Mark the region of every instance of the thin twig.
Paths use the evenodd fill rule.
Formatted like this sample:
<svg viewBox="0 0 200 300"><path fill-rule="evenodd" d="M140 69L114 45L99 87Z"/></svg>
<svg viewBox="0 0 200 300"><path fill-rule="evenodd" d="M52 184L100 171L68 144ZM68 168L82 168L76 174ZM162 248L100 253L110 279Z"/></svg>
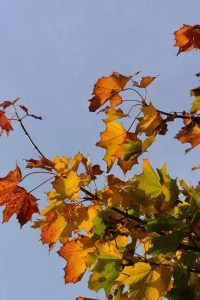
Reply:
<svg viewBox="0 0 200 300"><path fill-rule="evenodd" d="M33 171L35 172L31 172L25 175L21 180L21 182L27 177L33 174L47 174L54 175L54 173L53 172L43 171Z"/></svg>
<svg viewBox="0 0 200 300"><path fill-rule="evenodd" d="M44 154L42 153L34 142L29 134L26 129L23 123L21 118L19 116L17 112L16 106L14 105L15 112L18 120L22 129L29 140L37 152L44 158L45 158Z"/></svg>
<svg viewBox="0 0 200 300"><path fill-rule="evenodd" d="M43 185L55 177L53 176L49 178L38 185L30 191L28 192L31 193Z"/></svg>

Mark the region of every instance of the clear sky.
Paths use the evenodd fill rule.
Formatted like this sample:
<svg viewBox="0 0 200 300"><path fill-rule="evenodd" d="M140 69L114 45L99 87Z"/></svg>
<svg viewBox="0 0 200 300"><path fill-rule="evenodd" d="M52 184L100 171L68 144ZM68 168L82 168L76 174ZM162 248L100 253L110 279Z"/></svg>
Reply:
<svg viewBox="0 0 200 300"><path fill-rule="evenodd" d="M1 41L0 54L0 96L2 100L20 97L24 99L23 103L30 108L33 113L42 115L43 122L32 120L26 122L27 127L44 153L51 158L55 155L73 155L80 150L85 154L91 154L93 162L100 162L104 152L94 146L99 137L99 130L103 128L98 117L94 114L88 112L88 103L94 82L103 75L110 75L114 70L127 76L141 70L144 75L160 75L149 89L149 97L158 108L170 111L180 111L188 109L192 100L189 96L189 89L197 87L198 81L194 74L200 71L200 51L182 54L176 57L177 49L173 47L173 32L185 24L195 25L200 23L199 13L200 9L200 0L181 1L139 0L103 0L99 1L91 0L39 0L0 0L0 37ZM49 256L47 247L39 244L39 231L31 229L26 225L21 231L14 217L11 222L0 226L0 279L1 285L0 300L73 300L79 295L95 298L95 294L87 289L87 279L76 285L64 285L62 269L66 263L54 251ZM199 171L191 173L191 167L199 163L199 146L185 157L184 151L186 147L173 138L176 129L180 128L180 124L170 126L168 137L160 137L147 156L155 167L160 167L165 160L171 175L182 177L189 183L197 183L199 179ZM9 136L0 138L0 176L3 177L10 170L15 168L16 161L22 165L24 158L38 158L21 131L18 129ZM99 293L96 298L103 300L103 294ZM38 183L38 178L34 178L33 186ZM46 198L41 190L40 198Z"/></svg>

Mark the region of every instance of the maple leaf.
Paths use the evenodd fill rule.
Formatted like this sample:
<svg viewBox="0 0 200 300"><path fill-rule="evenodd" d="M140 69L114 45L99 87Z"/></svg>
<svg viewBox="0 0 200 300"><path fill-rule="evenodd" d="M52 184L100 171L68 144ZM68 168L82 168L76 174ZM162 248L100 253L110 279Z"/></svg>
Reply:
<svg viewBox="0 0 200 300"><path fill-rule="evenodd" d="M106 125L106 130L100 134L101 138L100 140L96 145L99 147L105 148L106 150L106 154L104 157L105 162L106 160L107 166L107 171L108 173L111 168L117 157L115 155L123 143L126 137L126 131L123 126L123 125L115 121L111 121L113 122L107 122Z"/></svg>
<svg viewBox="0 0 200 300"><path fill-rule="evenodd" d="M148 160L146 159L144 159L142 164L143 172L142 174L136 176L137 181L138 181L138 188L145 192L145 194L151 198L152 199L157 197L161 194L162 190L162 188L159 177L153 169Z"/></svg>
<svg viewBox="0 0 200 300"><path fill-rule="evenodd" d="M52 185L57 193L63 198L61 199L71 199L76 200L78 196L80 190L81 182L80 177L74 171L70 171L66 177L60 177L56 176L54 182L53 180Z"/></svg>
<svg viewBox="0 0 200 300"><path fill-rule="evenodd" d="M200 49L200 25L195 25L193 26L184 24L179 30L175 31L174 36L175 34L175 42L176 40L175 46L178 46L179 48L177 55L182 52L189 51L193 49Z"/></svg>
<svg viewBox="0 0 200 300"><path fill-rule="evenodd" d="M160 115L155 108L151 102L149 105L143 105L141 111L145 115L141 118L138 118L139 122L136 129L136 133L140 133L143 132L148 136L152 136L154 133L158 133L164 135L166 132L166 124Z"/></svg>
<svg viewBox="0 0 200 300"><path fill-rule="evenodd" d="M40 214L43 218L43 220L37 220L32 227L37 228L41 230L41 240L43 244L49 244L49 247L51 250L57 241L66 242L71 235L73 231L77 228L75 225L75 204L69 204L65 203L52 195L52 193L48 193L48 197L50 202L48 206L46 206Z"/></svg>
<svg viewBox="0 0 200 300"><path fill-rule="evenodd" d="M109 259L111 260L103 259L98 259L98 260L92 270L92 273L89 279L88 286L91 289L97 292L98 291L103 288L106 292L106 296L108 296L111 289L114 281L119 274L121 266L120 261Z"/></svg>
<svg viewBox="0 0 200 300"><path fill-rule="evenodd" d="M115 241L111 241L106 243L98 242L96 244L97 251L98 253L98 257L104 259L110 259L121 260L122 258L122 256L117 247Z"/></svg>
<svg viewBox="0 0 200 300"><path fill-rule="evenodd" d="M185 150L186 153L190 151L195 147L199 145L200 141L200 129L199 125L193 122L191 122L180 130L179 133L174 137L177 139L182 143L190 143L191 145L191 147Z"/></svg>
<svg viewBox="0 0 200 300"><path fill-rule="evenodd" d="M171 268L162 266L152 268L150 264L142 262L138 262L132 266L128 266L124 268L122 272L116 280L117 281L122 284L129 285L130 287L130 296L134 297L134 299L156 300L160 300L164 293L168 290L171 277Z"/></svg>
<svg viewBox="0 0 200 300"><path fill-rule="evenodd" d="M0 197L1 197L8 193L17 186L20 182L22 178L21 171L19 167L17 166L15 170L9 172L6 177L2 178L0 178Z"/></svg>
<svg viewBox="0 0 200 300"><path fill-rule="evenodd" d="M115 72L113 74L107 77L103 77L98 80L94 86L93 93L94 96L90 101L89 111L93 112L95 111L103 105L109 100L111 101L111 106L115 106L121 104L122 100L122 98L117 94L120 92L124 89L125 85L127 84L131 77L127 77Z"/></svg>
<svg viewBox="0 0 200 300"><path fill-rule="evenodd" d="M88 232L93 228L95 219L98 215L99 211L101 210L101 206L99 205L91 205L86 207L82 206L77 207L76 210L77 226L79 230L84 230L87 232Z"/></svg>
<svg viewBox="0 0 200 300"><path fill-rule="evenodd" d="M24 188L18 186L18 185L22 178L20 169L17 166L16 169L12 171L5 177L0 179L0 206L6 206L3 212L3 222L7 222L12 215L16 213L18 220L21 226L22 226L30 220L31 220L33 213L37 213L39 212L35 197L27 192Z"/></svg>
<svg viewBox="0 0 200 300"><path fill-rule="evenodd" d="M4 199L0 199L0 205L5 205L6 207L3 212L3 222L7 222L10 218L12 215L16 213L17 217L18 220L21 226L22 226L26 223L31 220L33 214L39 212L37 203L35 197L27 192L24 188L20 187L15 187Z"/></svg>
<svg viewBox="0 0 200 300"><path fill-rule="evenodd" d="M11 130L12 132L13 128L11 125L11 122L10 121L6 116L4 111L0 111L0 126L1 130L0 135L5 131L8 136Z"/></svg>
<svg viewBox="0 0 200 300"><path fill-rule="evenodd" d="M140 88L145 88L153 82L157 77L145 76L146 77L142 77L141 81L139 82L141 83L139 83L135 81L133 81L133 86Z"/></svg>
<svg viewBox="0 0 200 300"><path fill-rule="evenodd" d="M74 283L80 280L88 267L89 267L94 263L96 259L94 242L89 237L83 236L85 237L79 236L79 238L65 243L58 252L58 254L66 260L67 260L67 265L65 268L65 283L69 283L74 282Z"/></svg>

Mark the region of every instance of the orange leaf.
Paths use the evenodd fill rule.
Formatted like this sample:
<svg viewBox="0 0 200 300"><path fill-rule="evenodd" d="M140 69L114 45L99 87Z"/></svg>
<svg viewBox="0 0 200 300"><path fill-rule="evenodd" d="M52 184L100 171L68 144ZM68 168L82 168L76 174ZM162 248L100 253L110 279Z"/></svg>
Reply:
<svg viewBox="0 0 200 300"><path fill-rule="evenodd" d="M0 179L0 206L5 205L6 207L3 212L3 222L7 222L13 214L17 213L17 218L21 226L22 226L30 220L31 220L32 214L38 212L38 208L35 197L28 193L24 188L17 186L22 178L20 170L18 166L16 169L12 171L5 177Z"/></svg>
<svg viewBox="0 0 200 300"><path fill-rule="evenodd" d="M140 82L140 83L134 81L133 84L133 86L135 86L139 88L145 88L153 82L156 78L157 77L146 76L144 78L143 76Z"/></svg>
<svg viewBox="0 0 200 300"><path fill-rule="evenodd" d="M37 203L36 202L36 198L32 195L27 192L24 188L17 186L10 192L3 196L5 197L0 198L0 205L5 205L6 207L3 212L3 222L7 222L13 214L17 213L17 218L21 226L22 226L26 223L32 218L32 214L35 213L39 212Z"/></svg>
<svg viewBox="0 0 200 300"><path fill-rule="evenodd" d="M14 130L13 129L11 125L11 122L10 121L6 116L4 112L5 111L0 111L0 127L1 129L0 136L3 132L4 130L8 136L10 132L10 131Z"/></svg>
<svg viewBox="0 0 200 300"><path fill-rule="evenodd" d="M41 241L45 244L49 244L49 247L51 250L57 241L66 242L76 228L75 223L74 225L75 219L75 215L74 213L75 205L62 202L57 199L53 200L50 199L50 204L44 208L41 214L44 218L43 220L37 220L32 227L35 228L39 228L41 231ZM50 192L48 197L50 198Z"/></svg>
<svg viewBox="0 0 200 300"><path fill-rule="evenodd" d="M175 42L176 40L175 46L178 46L179 48L177 55L182 52L189 51L193 49L200 49L200 25L191 26L186 24L174 33L175 37Z"/></svg>
<svg viewBox="0 0 200 300"><path fill-rule="evenodd" d="M187 126L183 127L175 137L176 138L183 143L190 143L191 145L191 147L187 149L186 148L186 153L191 150L195 147L200 144L200 128L198 124L189 123Z"/></svg>
<svg viewBox="0 0 200 300"><path fill-rule="evenodd" d="M9 172L6 177L2 178L0 178L0 200L1 202L2 197L6 197L4 196L10 193L8 192L10 192L18 185L22 178L21 172L19 167L17 166L15 170Z"/></svg>
<svg viewBox="0 0 200 300"><path fill-rule="evenodd" d="M99 108L106 102L109 100L111 101L111 105L112 107L120 104L122 101L121 97L117 94L120 92L124 89L125 85L127 84L131 77L127 77L115 72L113 74L108 77L103 77L98 80L94 86L93 93L94 97L90 100L90 104L89 109L92 112L96 111Z"/></svg>
<svg viewBox="0 0 200 300"><path fill-rule="evenodd" d="M67 265L65 268L65 283L76 282L80 280L88 267L89 267L93 264L95 260L95 256L93 254L95 251L94 242L88 237L79 237L79 239L74 240L66 242L64 246L60 247L62 248L58 251L58 254L66 260L67 260Z"/></svg>

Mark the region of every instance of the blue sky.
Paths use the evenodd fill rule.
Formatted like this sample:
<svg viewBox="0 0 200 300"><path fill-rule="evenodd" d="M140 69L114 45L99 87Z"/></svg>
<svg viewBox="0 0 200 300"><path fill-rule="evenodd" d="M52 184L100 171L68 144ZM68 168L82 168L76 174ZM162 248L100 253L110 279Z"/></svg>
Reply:
<svg viewBox="0 0 200 300"><path fill-rule="evenodd" d="M114 70L127 76L141 70L144 75L160 75L149 89L149 98L158 108L169 111L181 111L190 107L189 89L197 87L198 81L194 74L200 71L199 60L200 51L195 51L176 56L177 50L174 46L173 32L184 24L199 24L200 0L180 1L141 0L135 1L103 0L99 1L91 0L78 1L58 0L29 1L25 0L0 0L0 37L1 41L0 56L0 96L2 100L22 97L24 104L30 108L33 113L42 115L43 121L30 120L25 123L32 136L45 154L51 158L55 155L73 155L80 150L85 154L91 154L93 162L100 162L104 152L94 146L99 137L99 132L103 127L98 116L88 112L88 103L94 82L103 75L110 75ZM57 256L55 251L48 255L48 249L39 242L39 232L26 226L21 231L14 217L11 222L0 226L0 278L1 284L0 299L5 300L72 300L79 295L96 298L95 294L87 289L87 277L78 285L64 285L63 274L64 260ZM171 175L181 177L190 183L197 183L199 179L199 172L191 172L191 167L199 163L199 147L185 156L184 151L186 147L173 138L175 132L180 126L179 122L171 126L166 138L161 136L146 156L150 159L154 167L160 167L165 160ZM38 157L18 127L8 138L4 136L0 140L0 176L2 177L18 163L22 164L24 158ZM38 178L33 178L32 186L38 184ZM101 292L96 297L102 300L104 296ZM46 198L42 190L39 197ZM121 174L116 167L116 173Z"/></svg>

